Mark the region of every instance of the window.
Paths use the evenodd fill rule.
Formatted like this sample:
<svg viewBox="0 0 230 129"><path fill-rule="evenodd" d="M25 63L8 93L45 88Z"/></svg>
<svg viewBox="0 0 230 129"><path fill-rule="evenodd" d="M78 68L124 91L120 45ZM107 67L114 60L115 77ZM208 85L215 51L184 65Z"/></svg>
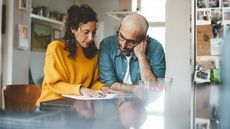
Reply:
<svg viewBox="0 0 230 129"><path fill-rule="evenodd" d="M165 21L166 13L165 15L166 9L166 0L141 0L140 10L141 14L145 16L149 22L150 25L148 33L149 36L154 38L160 42L162 45L164 49L165 47Z"/></svg>

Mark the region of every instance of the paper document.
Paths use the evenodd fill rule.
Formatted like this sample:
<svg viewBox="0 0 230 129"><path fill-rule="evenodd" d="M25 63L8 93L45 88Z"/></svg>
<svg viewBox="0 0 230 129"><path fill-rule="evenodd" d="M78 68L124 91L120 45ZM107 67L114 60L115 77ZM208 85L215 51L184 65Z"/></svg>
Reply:
<svg viewBox="0 0 230 129"><path fill-rule="evenodd" d="M101 98L95 97L90 97L84 96L70 95L62 95L62 96L71 98L75 99L84 100L96 100L109 99L118 98L119 94L106 94L106 96L104 97L99 97Z"/></svg>
<svg viewBox="0 0 230 129"><path fill-rule="evenodd" d="M117 98L121 96L127 97L131 97L133 95L127 94L123 95L117 94L106 94L106 96L104 97L99 97L101 98L95 97L90 97L84 96L70 95L62 95L62 96L75 99L82 100L97 100L112 99Z"/></svg>

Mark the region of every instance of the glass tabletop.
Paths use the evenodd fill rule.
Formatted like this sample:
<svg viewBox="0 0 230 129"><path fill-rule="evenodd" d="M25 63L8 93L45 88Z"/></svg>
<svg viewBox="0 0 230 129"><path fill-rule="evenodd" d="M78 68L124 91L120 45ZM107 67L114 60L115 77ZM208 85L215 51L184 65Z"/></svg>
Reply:
<svg viewBox="0 0 230 129"><path fill-rule="evenodd" d="M194 87L194 125L194 129L220 129L220 119L219 115L220 103L220 87L219 85L203 84L199 84Z"/></svg>

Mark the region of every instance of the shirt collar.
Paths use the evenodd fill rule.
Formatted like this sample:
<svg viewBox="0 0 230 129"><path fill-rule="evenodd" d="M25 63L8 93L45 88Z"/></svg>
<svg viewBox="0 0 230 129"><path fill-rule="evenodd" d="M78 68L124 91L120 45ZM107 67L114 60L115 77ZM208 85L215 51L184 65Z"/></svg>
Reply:
<svg viewBox="0 0 230 129"><path fill-rule="evenodd" d="M124 57L126 56L122 55L120 50L117 46L116 56L119 57L120 56ZM137 58L135 54L133 54L131 58L135 59L136 61Z"/></svg>

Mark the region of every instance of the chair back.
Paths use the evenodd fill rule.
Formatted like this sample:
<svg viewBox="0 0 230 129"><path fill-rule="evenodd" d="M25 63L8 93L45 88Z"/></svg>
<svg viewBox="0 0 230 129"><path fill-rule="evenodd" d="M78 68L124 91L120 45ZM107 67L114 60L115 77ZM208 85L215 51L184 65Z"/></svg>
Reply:
<svg viewBox="0 0 230 129"><path fill-rule="evenodd" d="M35 104L41 93L41 89L39 86L32 84L17 84L13 85L8 85L3 88L3 93L5 109L7 111L35 111L36 106L35 105Z"/></svg>

